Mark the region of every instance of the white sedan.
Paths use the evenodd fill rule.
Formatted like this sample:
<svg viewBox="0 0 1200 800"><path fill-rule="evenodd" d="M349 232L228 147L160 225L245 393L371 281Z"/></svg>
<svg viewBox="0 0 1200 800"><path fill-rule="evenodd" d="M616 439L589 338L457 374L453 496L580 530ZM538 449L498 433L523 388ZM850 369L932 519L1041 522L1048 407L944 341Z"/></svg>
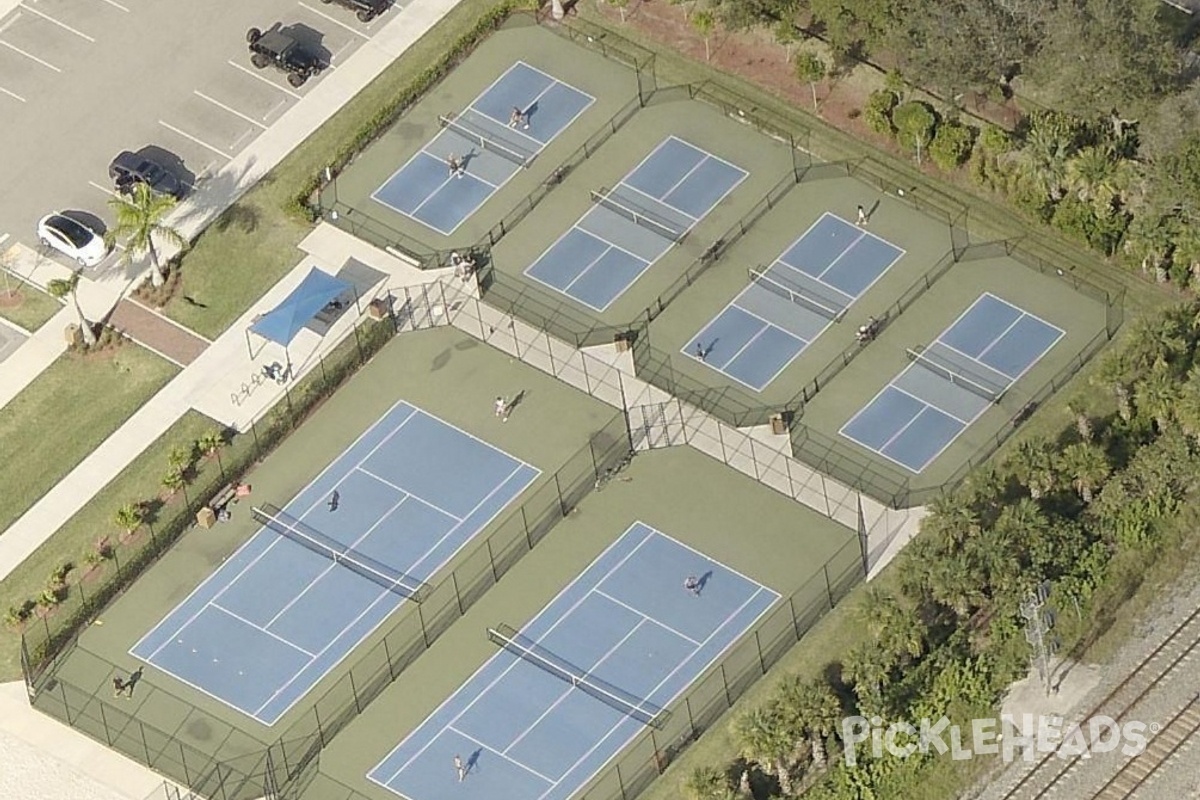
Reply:
<svg viewBox="0 0 1200 800"><path fill-rule="evenodd" d="M40 220L37 227L38 238L43 245L58 251L85 267L95 267L108 255L109 248L103 237L86 225L62 214L49 214Z"/></svg>

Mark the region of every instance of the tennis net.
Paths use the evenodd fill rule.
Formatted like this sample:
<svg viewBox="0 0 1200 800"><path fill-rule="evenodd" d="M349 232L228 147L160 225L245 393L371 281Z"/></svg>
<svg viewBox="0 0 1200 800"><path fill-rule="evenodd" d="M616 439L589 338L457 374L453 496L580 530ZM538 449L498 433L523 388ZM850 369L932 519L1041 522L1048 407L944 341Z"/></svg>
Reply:
<svg viewBox="0 0 1200 800"><path fill-rule="evenodd" d="M465 119L464 115L440 115L439 120L441 127L449 129L483 149L496 154L522 167L528 167L533 158L533 154L525 154L510 146L499 142L479 130Z"/></svg>
<svg viewBox="0 0 1200 800"><path fill-rule="evenodd" d="M488 628L488 638L500 647L608 705L648 726L661 727L667 715L664 710L593 676L552 653L545 648L506 625L501 625L496 628Z"/></svg>
<svg viewBox="0 0 1200 800"><path fill-rule="evenodd" d="M688 231L679 229L661 217L642 210L635 209L629 204L614 198L611 191L604 189L590 191L593 202L673 242L681 242Z"/></svg>
<svg viewBox="0 0 1200 800"><path fill-rule="evenodd" d="M419 603L427 594L428 586L376 560L355 551L325 534L321 533L284 513L274 506L266 505L251 509L254 519L269 529L387 589Z"/></svg>
<svg viewBox="0 0 1200 800"><path fill-rule="evenodd" d="M801 293L786 286L772 278L767 271L751 268L748 271L750 282L797 305L808 309L831 321L838 322L846 315L847 308L837 309L820 300Z"/></svg>
<svg viewBox="0 0 1200 800"><path fill-rule="evenodd" d="M1007 383L1002 384L977 376L970 376L964 373L961 366L939 357L924 347L906 349L908 360L922 366L950 383L963 388L992 403L998 402L1008 387Z"/></svg>

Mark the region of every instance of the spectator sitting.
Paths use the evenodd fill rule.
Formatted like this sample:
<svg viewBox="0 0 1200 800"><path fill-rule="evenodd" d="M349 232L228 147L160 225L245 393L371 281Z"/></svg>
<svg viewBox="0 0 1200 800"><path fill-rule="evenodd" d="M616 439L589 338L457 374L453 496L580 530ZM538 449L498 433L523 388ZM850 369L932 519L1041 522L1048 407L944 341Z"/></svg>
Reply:
<svg viewBox="0 0 1200 800"><path fill-rule="evenodd" d="M866 323L860 325L856 333L856 339L861 343L866 343L873 340L878 333L879 323L877 319L871 316Z"/></svg>

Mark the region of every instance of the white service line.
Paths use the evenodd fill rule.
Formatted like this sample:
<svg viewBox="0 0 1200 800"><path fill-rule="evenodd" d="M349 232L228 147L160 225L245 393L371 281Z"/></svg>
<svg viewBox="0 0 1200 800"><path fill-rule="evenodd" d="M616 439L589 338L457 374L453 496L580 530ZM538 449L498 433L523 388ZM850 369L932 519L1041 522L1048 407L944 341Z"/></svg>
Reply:
<svg viewBox="0 0 1200 800"><path fill-rule="evenodd" d="M276 89L297 99L301 99L301 95L287 88L283 87L264 77L253 70L231 60L227 63L248 75Z"/></svg>
<svg viewBox="0 0 1200 800"><path fill-rule="evenodd" d="M101 0L104 2L115 8L116 8L126 13L130 13L130 9L122 5L114 0Z"/></svg>
<svg viewBox="0 0 1200 800"><path fill-rule="evenodd" d="M26 102L25 98L12 92L8 90L3 87L0 87L0 93L8 96L21 102Z"/></svg>
<svg viewBox="0 0 1200 800"><path fill-rule="evenodd" d="M195 89L194 94L202 99L247 122L258 127L264 131L268 126L253 118L240 112L233 108Z"/></svg>
<svg viewBox="0 0 1200 800"><path fill-rule="evenodd" d="M42 12L22 3L21 8L32 13L61 28L91 43L95 43L96 39Z"/></svg>
<svg viewBox="0 0 1200 800"><path fill-rule="evenodd" d="M310 12L327 20L364 39L369 40L371 37L360 30L303 2L297 3Z"/></svg>
<svg viewBox="0 0 1200 800"><path fill-rule="evenodd" d="M177 128L162 120L159 120L159 124L171 131L181 136L226 158L227 160L233 158L230 154L220 148L214 146L184 131Z"/></svg>
<svg viewBox="0 0 1200 800"><path fill-rule="evenodd" d="M0 45L4 46L21 55L57 73L62 73L61 69L46 61L3 40L0 40Z"/></svg>

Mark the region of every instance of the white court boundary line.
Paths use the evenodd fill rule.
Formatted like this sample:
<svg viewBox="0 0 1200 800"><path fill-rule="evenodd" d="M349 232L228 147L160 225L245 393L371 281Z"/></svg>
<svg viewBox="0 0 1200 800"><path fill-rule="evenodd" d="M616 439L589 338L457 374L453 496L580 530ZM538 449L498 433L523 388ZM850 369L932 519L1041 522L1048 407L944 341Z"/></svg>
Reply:
<svg viewBox="0 0 1200 800"><path fill-rule="evenodd" d="M597 587L618 570L650 540L659 537L744 581L754 588L745 601L709 633L708 637L685 658L650 691L647 702L652 702L653 695L691 661L718 634L752 602L764 593L772 597L759 614L745 625L744 629L697 671L694 679L680 688L662 707L666 708L675 703L681 695L696 684L708 669L752 631L764 614L774 607L780 595L739 571L638 520L589 563L579 575L559 591L532 619L536 622L550 608L560 602L567 593L578 588L581 579L620 546L628 546L627 539L637 530L643 535L641 539L538 636L534 643L543 641L547 637L596 591ZM382 759L367 775L368 779L396 794L401 793L389 785L448 730L461 734L454 725L464 715L517 665L524 662L518 657L484 687L406 761L393 771L386 780L380 780L375 774L383 766L432 719L459 697L463 688L477 680L480 675L508 651L501 650L487 660ZM556 780L539 798L544 798L562 783L564 779L629 720L625 718L620 720ZM627 747L643 728L639 723L626 741L577 785L582 787ZM648 617L639 622L624 638L646 621L658 622Z"/></svg>
<svg viewBox="0 0 1200 800"><path fill-rule="evenodd" d="M177 611L190 603L196 595L206 590L221 571L221 566L209 575L128 650L130 655L199 692L265 725L271 726L280 719L315 686L354 651L352 646L316 680L271 720L266 720L184 677L162 667L153 660L162 649L173 642L209 605L213 604L271 550L287 538L272 532L265 526L261 526L251 537L223 562L222 567L253 546L262 546L260 538L266 531L273 537L262 550L234 575L168 636L145 658L136 652L151 636L162 636L161 627ZM295 498L302 497L340 465L372 434L399 409L404 408L408 410L393 426L357 463L344 470L338 485L415 417L421 415L489 449L516 464L512 472L471 510L472 515L524 468L532 473L527 483L502 507L488 519L480 521L477 529L463 545L467 544L488 527L512 502L541 476L541 470L506 452L483 439L400 398L359 435L338 455L334 458L311 480L296 493ZM319 657L383 599L390 597L396 600L396 607L387 612L371 629L363 634L359 643L369 637L393 613L408 600L382 587L380 593L357 617L341 630L317 656L294 675L285 686L289 685L303 675ZM324 501L323 493L297 518L302 520L310 512ZM459 553L461 546L432 570L431 574L438 572ZM423 563L429 556L428 550L416 565ZM377 521L371 530L383 521L386 516ZM457 524L446 536L458 529ZM440 546L445 536L434 547Z"/></svg>

